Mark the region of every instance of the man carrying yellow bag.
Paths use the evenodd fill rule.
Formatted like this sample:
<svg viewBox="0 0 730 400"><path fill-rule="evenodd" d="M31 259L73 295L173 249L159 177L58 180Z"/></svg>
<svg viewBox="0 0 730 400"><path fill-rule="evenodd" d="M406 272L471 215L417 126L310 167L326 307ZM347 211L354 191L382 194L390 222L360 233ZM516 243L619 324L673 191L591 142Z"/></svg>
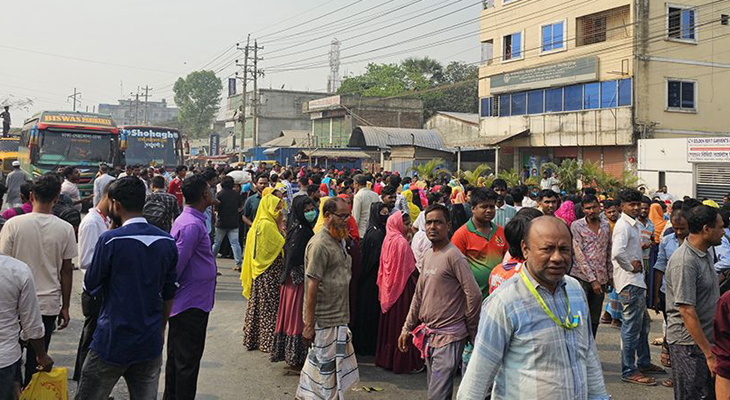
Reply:
<svg viewBox="0 0 730 400"><path fill-rule="evenodd" d="M39 370L50 371L53 365L53 360L47 355L44 340L45 333L31 271L25 263L11 257L0 255L0 311L0 400L8 400L15 399L19 391L20 383L15 381L21 364L22 352L19 339L26 340L35 351Z"/></svg>

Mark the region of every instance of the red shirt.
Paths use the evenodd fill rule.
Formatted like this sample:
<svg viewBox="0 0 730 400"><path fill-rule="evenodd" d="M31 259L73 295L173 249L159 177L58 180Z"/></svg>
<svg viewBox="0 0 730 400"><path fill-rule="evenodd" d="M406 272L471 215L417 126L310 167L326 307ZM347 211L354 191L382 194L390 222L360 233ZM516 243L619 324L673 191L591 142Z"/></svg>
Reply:
<svg viewBox="0 0 730 400"><path fill-rule="evenodd" d="M722 295L716 307L714 326L714 342L712 351L716 358L716 366L715 370L716 374L726 379L730 379L730 290Z"/></svg>
<svg viewBox="0 0 730 400"><path fill-rule="evenodd" d="M168 193L173 194L177 198L179 206L182 210L184 198L181 186L183 181L176 177L171 182L168 189Z"/></svg>

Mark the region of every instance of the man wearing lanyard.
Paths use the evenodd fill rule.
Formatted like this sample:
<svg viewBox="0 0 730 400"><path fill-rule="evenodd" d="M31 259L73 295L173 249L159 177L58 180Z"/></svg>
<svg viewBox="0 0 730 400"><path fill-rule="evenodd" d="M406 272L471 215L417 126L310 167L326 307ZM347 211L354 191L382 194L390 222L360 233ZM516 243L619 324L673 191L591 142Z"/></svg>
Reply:
<svg viewBox="0 0 730 400"><path fill-rule="evenodd" d="M572 256L570 232L564 222L552 216L542 216L531 221L521 247L526 261L516 278L503 283L482 306L479 328L470 362L459 389L458 399L486 399L493 384L491 399L608 399L596 346L591 332L590 313L581 285L576 279L566 275L571 266Z"/></svg>

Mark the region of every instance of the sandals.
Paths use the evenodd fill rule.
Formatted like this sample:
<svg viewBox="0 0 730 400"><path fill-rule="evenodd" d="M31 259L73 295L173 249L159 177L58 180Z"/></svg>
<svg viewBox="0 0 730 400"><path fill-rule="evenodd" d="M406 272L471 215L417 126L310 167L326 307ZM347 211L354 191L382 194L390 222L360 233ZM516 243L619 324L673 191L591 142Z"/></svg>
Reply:
<svg viewBox="0 0 730 400"><path fill-rule="evenodd" d="M671 368L671 361L669 352L665 352L663 348L660 357L660 361L663 366L667 368Z"/></svg>
<svg viewBox="0 0 730 400"><path fill-rule="evenodd" d="M609 313L605 311L604 311L600 318L600 323L603 324L611 324L612 320L612 319Z"/></svg>
<svg viewBox="0 0 730 400"><path fill-rule="evenodd" d="M622 325L622 321L617 320L613 320L610 325L610 327L617 329L621 329Z"/></svg>
<svg viewBox="0 0 730 400"><path fill-rule="evenodd" d="M639 368L639 372L643 374L666 374L666 371L662 368L658 366L653 364L649 364L649 366L641 368Z"/></svg>
<svg viewBox="0 0 730 400"><path fill-rule="evenodd" d="M654 378L645 376L640 371L631 376L626 378L622 377L622 381L629 383L645 386L655 386L658 384Z"/></svg>
<svg viewBox="0 0 730 400"><path fill-rule="evenodd" d="M651 343L651 345L656 346L662 346L664 342L664 341L663 337L657 337L659 338L655 338Z"/></svg>
<svg viewBox="0 0 730 400"><path fill-rule="evenodd" d="M661 383L662 386L670 388L673 388L673 382L671 378L664 380Z"/></svg>

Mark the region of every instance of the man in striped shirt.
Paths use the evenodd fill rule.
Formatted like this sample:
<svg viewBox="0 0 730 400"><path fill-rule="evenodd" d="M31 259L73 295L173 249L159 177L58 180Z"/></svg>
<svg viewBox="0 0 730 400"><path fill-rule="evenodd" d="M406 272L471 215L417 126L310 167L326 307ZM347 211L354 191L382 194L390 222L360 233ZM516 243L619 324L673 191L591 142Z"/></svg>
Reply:
<svg viewBox="0 0 730 400"><path fill-rule="evenodd" d="M598 354L591 330L589 310L581 285L577 280L567 275L572 257L570 232L565 224L555 217L544 216L532 220L521 246L526 261L519 274L504 283L483 304L474 351L458 392L458 399L485 399L492 385L491 400L547 399L608 399Z"/></svg>

